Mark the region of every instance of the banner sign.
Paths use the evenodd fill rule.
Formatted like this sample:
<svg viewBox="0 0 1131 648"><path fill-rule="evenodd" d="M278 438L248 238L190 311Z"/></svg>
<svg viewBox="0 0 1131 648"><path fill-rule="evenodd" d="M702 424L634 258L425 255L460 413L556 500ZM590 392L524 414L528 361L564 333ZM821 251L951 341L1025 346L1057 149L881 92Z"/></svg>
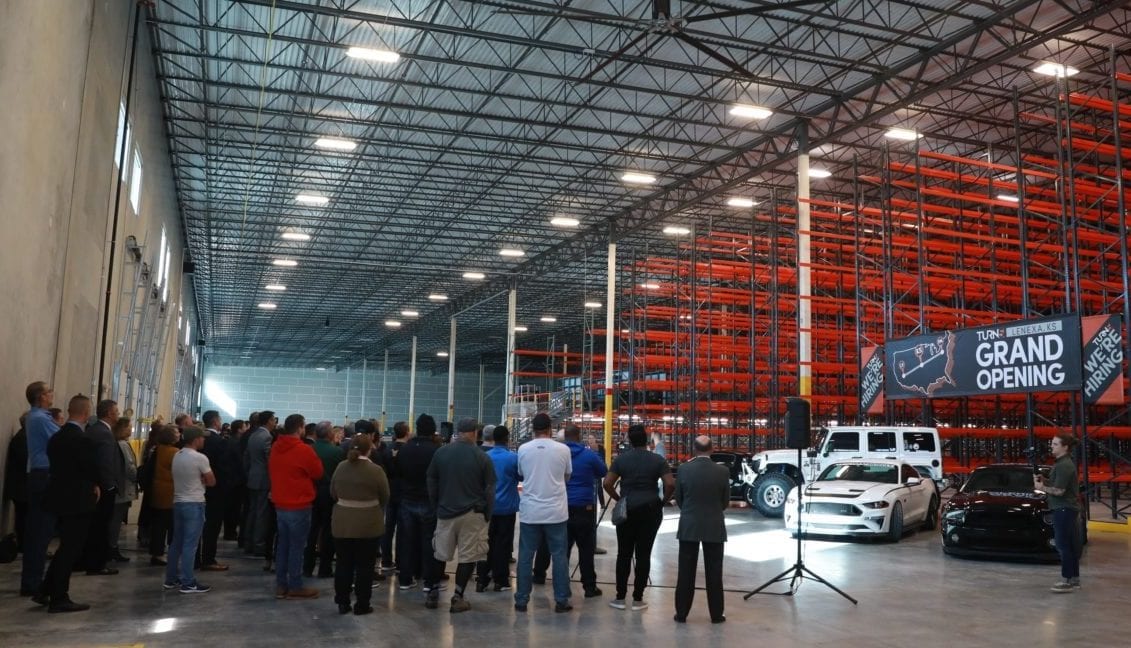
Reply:
<svg viewBox="0 0 1131 648"><path fill-rule="evenodd" d="M1082 318L1082 331L1084 343L1082 357L1085 378L1083 388L1084 401L1089 404L1124 404L1123 374L1122 327L1121 315L1101 315Z"/></svg>
<svg viewBox="0 0 1131 648"><path fill-rule="evenodd" d="M859 394L859 411L868 414L882 414L884 406L883 383L884 376L883 355L883 347L873 346L862 347L860 353L860 371L858 384Z"/></svg>
<svg viewBox="0 0 1131 648"><path fill-rule="evenodd" d="M1077 315L1063 315L943 332L888 341L885 346L885 391L887 399L936 398L996 394L1077 390L1082 387L1081 364L1081 321Z"/></svg>

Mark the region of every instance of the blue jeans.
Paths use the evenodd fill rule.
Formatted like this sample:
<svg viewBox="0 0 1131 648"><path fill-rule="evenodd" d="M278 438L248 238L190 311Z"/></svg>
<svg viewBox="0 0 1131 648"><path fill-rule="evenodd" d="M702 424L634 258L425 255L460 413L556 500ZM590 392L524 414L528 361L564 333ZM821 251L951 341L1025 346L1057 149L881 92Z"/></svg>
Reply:
<svg viewBox="0 0 1131 648"><path fill-rule="evenodd" d="M205 516L205 502L175 502L173 508L173 539L168 549L165 579L166 583L174 583L179 581L182 586L190 586L196 583L193 571L197 548L202 532Z"/></svg>
<svg viewBox="0 0 1131 648"><path fill-rule="evenodd" d="M1080 537L1079 514L1078 510L1067 508L1061 508L1053 510L1053 525L1056 548L1061 558L1061 574L1064 579L1079 578L1079 560L1082 553L1082 538Z"/></svg>
<svg viewBox="0 0 1131 648"><path fill-rule="evenodd" d="M49 472L45 469L38 469L27 472L27 489L28 501L27 506L26 537L22 561L21 590L32 594L39 593L45 570L47 549L55 530L56 522L55 514L43 509L43 500L49 479Z"/></svg>
<svg viewBox="0 0 1131 648"><path fill-rule="evenodd" d="M286 590L297 590L303 587L302 574L304 551L311 524L311 507L299 510L284 510L280 509L276 510L277 526L277 548L275 556L276 566L276 584L278 588Z"/></svg>
<svg viewBox="0 0 1131 648"><path fill-rule="evenodd" d="M567 544L567 525L565 521L553 524L532 524L522 523L520 517L519 552L517 567L517 587L514 598L516 605L525 605L529 602L532 585L532 571L534 554L544 541L547 546L551 557L552 567L552 576L555 601L561 603L568 602L571 597L569 575Z"/></svg>

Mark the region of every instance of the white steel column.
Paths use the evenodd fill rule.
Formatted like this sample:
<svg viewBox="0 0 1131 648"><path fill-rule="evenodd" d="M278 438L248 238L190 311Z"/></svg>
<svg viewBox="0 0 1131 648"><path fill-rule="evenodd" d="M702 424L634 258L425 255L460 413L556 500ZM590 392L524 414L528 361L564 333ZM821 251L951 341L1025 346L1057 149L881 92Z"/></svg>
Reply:
<svg viewBox="0 0 1131 648"><path fill-rule="evenodd" d="M457 325L456 316L450 317L450 332L448 364L448 388L447 392L448 410L448 421L454 423L454 410L456 347Z"/></svg>
<svg viewBox="0 0 1131 648"><path fill-rule="evenodd" d="M610 241L608 246L606 324L605 375L604 420L604 444L606 464L611 464L613 441L613 388L614 384L613 363L615 348L614 342L616 333L615 320L616 282L616 243L612 241L610 235Z"/></svg>
<svg viewBox="0 0 1131 648"><path fill-rule="evenodd" d="M798 160L798 213L797 226L798 274L798 357L799 397L808 398L811 394L812 372L811 283L810 198L808 140L806 131L800 139L801 145Z"/></svg>
<svg viewBox="0 0 1131 648"><path fill-rule="evenodd" d="M509 414L510 410L509 406L512 401L515 389L514 381L515 361L515 335L517 300L516 288L512 287L509 291L508 300L507 341L506 374L506 391L504 402L503 418L506 422L508 429L513 428L513 421Z"/></svg>
<svg viewBox="0 0 1131 648"><path fill-rule="evenodd" d="M477 420L481 422L483 421L484 398L484 376L485 372L483 363L481 362L479 366L479 379L478 402Z"/></svg>
<svg viewBox="0 0 1131 648"><path fill-rule="evenodd" d="M349 422L349 415L348 404L349 400L350 378L351 376L350 367L347 366L344 395L344 410L343 415L346 422Z"/></svg>
<svg viewBox="0 0 1131 648"><path fill-rule="evenodd" d="M408 417L410 428L413 428L415 399L415 382L417 354L417 336L412 336L409 389Z"/></svg>
<svg viewBox="0 0 1131 648"><path fill-rule="evenodd" d="M361 418L365 418L366 400L367 378L367 359L363 358L362 377L362 384L360 402ZM383 434L383 429L381 431Z"/></svg>
<svg viewBox="0 0 1131 648"><path fill-rule="evenodd" d="M383 434L386 427L386 418L387 414L386 403L388 368L388 358L389 354L387 348L384 353L384 362L382 379L381 400L381 415L380 419L381 425L381 431ZM411 430L412 423L410 419L409 424Z"/></svg>

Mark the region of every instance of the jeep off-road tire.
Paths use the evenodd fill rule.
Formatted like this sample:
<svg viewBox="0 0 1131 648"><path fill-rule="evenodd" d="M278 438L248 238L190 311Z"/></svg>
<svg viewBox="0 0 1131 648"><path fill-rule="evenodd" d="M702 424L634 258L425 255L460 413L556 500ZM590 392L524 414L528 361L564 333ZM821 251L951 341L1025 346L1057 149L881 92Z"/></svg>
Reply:
<svg viewBox="0 0 1131 648"><path fill-rule="evenodd" d="M783 517L786 498L788 494L796 485L793 480L784 474L776 473L768 473L761 476L747 489L747 501L764 516L778 518Z"/></svg>

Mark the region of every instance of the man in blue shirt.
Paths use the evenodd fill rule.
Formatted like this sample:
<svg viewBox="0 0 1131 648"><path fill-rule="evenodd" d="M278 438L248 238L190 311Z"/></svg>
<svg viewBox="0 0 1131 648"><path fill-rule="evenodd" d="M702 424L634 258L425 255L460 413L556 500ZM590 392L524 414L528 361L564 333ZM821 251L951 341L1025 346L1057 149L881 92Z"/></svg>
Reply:
<svg viewBox="0 0 1131 648"><path fill-rule="evenodd" d="M565 425L563 433L565 443L571 453L572 474L566 485L569 510L569 518L567 524L567 557L576 543L579 553L579 565L585 598L601 596L602 592L597 586L594 559L596 544L596 485L607 473L607 468L603 460L598 454L581 442L580 428L573 424ZM544 543L537 555L533 572L534 582L545 582L545 575L550 563L550 554Z"/></svg>
<svg viewBox="0 0 1131 648"><path fill-rule="evenodd" d="M510 591L510 558L512 554L516 516L519 506L517 453L508 449L509 431L505 426L499 425L492 430L493 447L487 448L486 454L493 463L496 477L494 506L488 530L489 547L487 560L478 562L476 592L484 592L492 579L495 583L494 592Z"/></svg>
<svg viewBox="0 0 1131 648"><path fill-rule="evenodd" d="M47 548L53 534L55 525L55 516L43 508L43 499L48 486L50 464L47 452L48 440L60 430L48 410L53 406L53 389L41 380L28 385L25 394L30 407L26 424L28 453L27 478L28 495L27 538L23 559L20 594L24 596L33 596L40 592L45 566Z"/></svg>

